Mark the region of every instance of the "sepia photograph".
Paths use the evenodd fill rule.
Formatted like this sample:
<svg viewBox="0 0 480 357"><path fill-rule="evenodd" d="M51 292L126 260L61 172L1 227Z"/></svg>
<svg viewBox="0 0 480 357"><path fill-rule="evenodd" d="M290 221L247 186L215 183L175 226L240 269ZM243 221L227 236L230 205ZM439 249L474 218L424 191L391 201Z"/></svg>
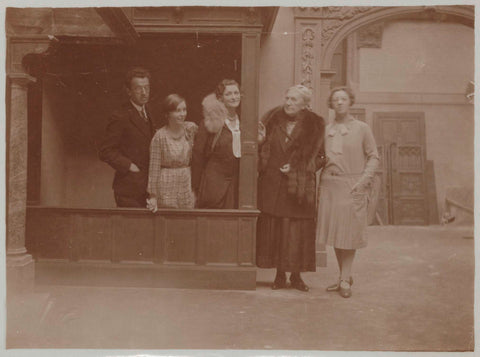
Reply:
<svg viewBox="0 0 480 357"><path fill-rule="evenodd" d="M454 5L369 6L319 2L315 6L244 6L237 5L156 6L96 4L16 6L12 0L4 9L5 79L5 290L5 352L66 356L78 350L97 350L98 355L140 354L147 349L161 355L183 355L244 353L248 355L312 355L328 351L455 352L475 355L474 147L475 143L475 6L472 1Z"/></svg>

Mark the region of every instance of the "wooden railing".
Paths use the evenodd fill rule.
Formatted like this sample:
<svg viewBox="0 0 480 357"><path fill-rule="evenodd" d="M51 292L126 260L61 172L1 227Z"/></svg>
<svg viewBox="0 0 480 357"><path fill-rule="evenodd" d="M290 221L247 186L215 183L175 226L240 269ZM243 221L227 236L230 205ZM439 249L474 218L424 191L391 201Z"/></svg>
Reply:
<svg viewBox="0 0 480 357"><path fill-rule="evenodd" d="M139 273L149 269L163 276L163 281L157 281L153 286L171 286L172 279L167 275L176 276L173 286L191 286L195 287L242 288L255 288L255 231L258 210L202 210L160 209L155 215L145 209L126 209L122 208L104 209L72 208L32 206L27 208L26 243L27 249L37 261L37 280L50 283L83 284L91 284L125 285L115 281L115 277L105 280L105 275L118 275L118 281L125 281L125 269ZM201 279L205 284L198 284L198 272L203 274ZM88 272L88 277L82 276L82 272ZM150 279L144 285L151 286ZM220 275L222 281L216 281Z"/></svg>

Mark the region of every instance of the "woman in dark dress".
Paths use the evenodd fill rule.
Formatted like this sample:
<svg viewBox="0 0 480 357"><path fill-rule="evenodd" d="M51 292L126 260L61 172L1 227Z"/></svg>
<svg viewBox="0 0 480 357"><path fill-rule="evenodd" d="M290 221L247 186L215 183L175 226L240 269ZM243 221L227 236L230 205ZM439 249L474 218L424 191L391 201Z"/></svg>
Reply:
<svg viewBox="0 0 480 357"><path fill-rule="evenodd" d="M303 281L299 273L307 271L315 271L315 173L324 164L324 120L319 116L307 109L312 95L310 89L300 85L287 89L284 106L273 109L262 119L259 132L260 150L259 207L261 214L257 223L257 265L262 268L276 268L277 270L272 289L286 288L286 272L291 272L290 278L291 286L302 291L308 291L309 287Z"/></svg>
<svg viewBox="0 0 480 357"><path fill-rule="evenodd" d="M240 103L240 89L238 83L233 80L226 79L219 83L214 94L208 95L202 102L204 121L200 126L193 148L192 169L192 186L197 195L197 208L228 209L238 208L238 190L239 162L241 155L240 126L237 110Z"/></svg>

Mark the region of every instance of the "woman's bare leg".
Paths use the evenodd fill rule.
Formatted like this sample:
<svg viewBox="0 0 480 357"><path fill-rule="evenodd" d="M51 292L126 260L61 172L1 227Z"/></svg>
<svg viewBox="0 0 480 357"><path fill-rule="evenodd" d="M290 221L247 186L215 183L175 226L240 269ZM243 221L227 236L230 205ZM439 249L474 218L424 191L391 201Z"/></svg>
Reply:
<svg viewBox="0 0 480 357"><path fill-rule="evenodd" d="M339 273L340 277L342 273L342 252L343 250L338 248L334 248L335 253L339 269L340 275Z"/></svg>
<svg viewBox="0 0 480 357"><path fill-rule="evenodd" d="M356 251L355 249L344 249L346 250L342 250L342 263L340 276L341 280L344 280L349 281L351 276L352 276L352 267Z"/></svg>

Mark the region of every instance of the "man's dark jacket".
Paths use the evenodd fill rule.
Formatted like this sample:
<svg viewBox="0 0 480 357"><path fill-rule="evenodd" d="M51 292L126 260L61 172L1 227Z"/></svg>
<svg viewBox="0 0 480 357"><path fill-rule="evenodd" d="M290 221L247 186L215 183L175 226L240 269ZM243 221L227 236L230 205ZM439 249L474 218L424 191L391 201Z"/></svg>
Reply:
<svg viewBox="0 0 480 357"><path fill-rule="evenodd" d="M101 160L106 162L116 170L112 186L114 191L115 195L132 198L138 200L144 200L146 197L146 191L148 180L148 175L150 151L150 143L155 131L155 124L152 120L147 107L146 110L149 118L148 122L144 120L134 106L130 102L112 114L108 122L105 135L99 146L99 156ZM140 169L140 172L131 172L129 169L132 162Z"/></svg>

